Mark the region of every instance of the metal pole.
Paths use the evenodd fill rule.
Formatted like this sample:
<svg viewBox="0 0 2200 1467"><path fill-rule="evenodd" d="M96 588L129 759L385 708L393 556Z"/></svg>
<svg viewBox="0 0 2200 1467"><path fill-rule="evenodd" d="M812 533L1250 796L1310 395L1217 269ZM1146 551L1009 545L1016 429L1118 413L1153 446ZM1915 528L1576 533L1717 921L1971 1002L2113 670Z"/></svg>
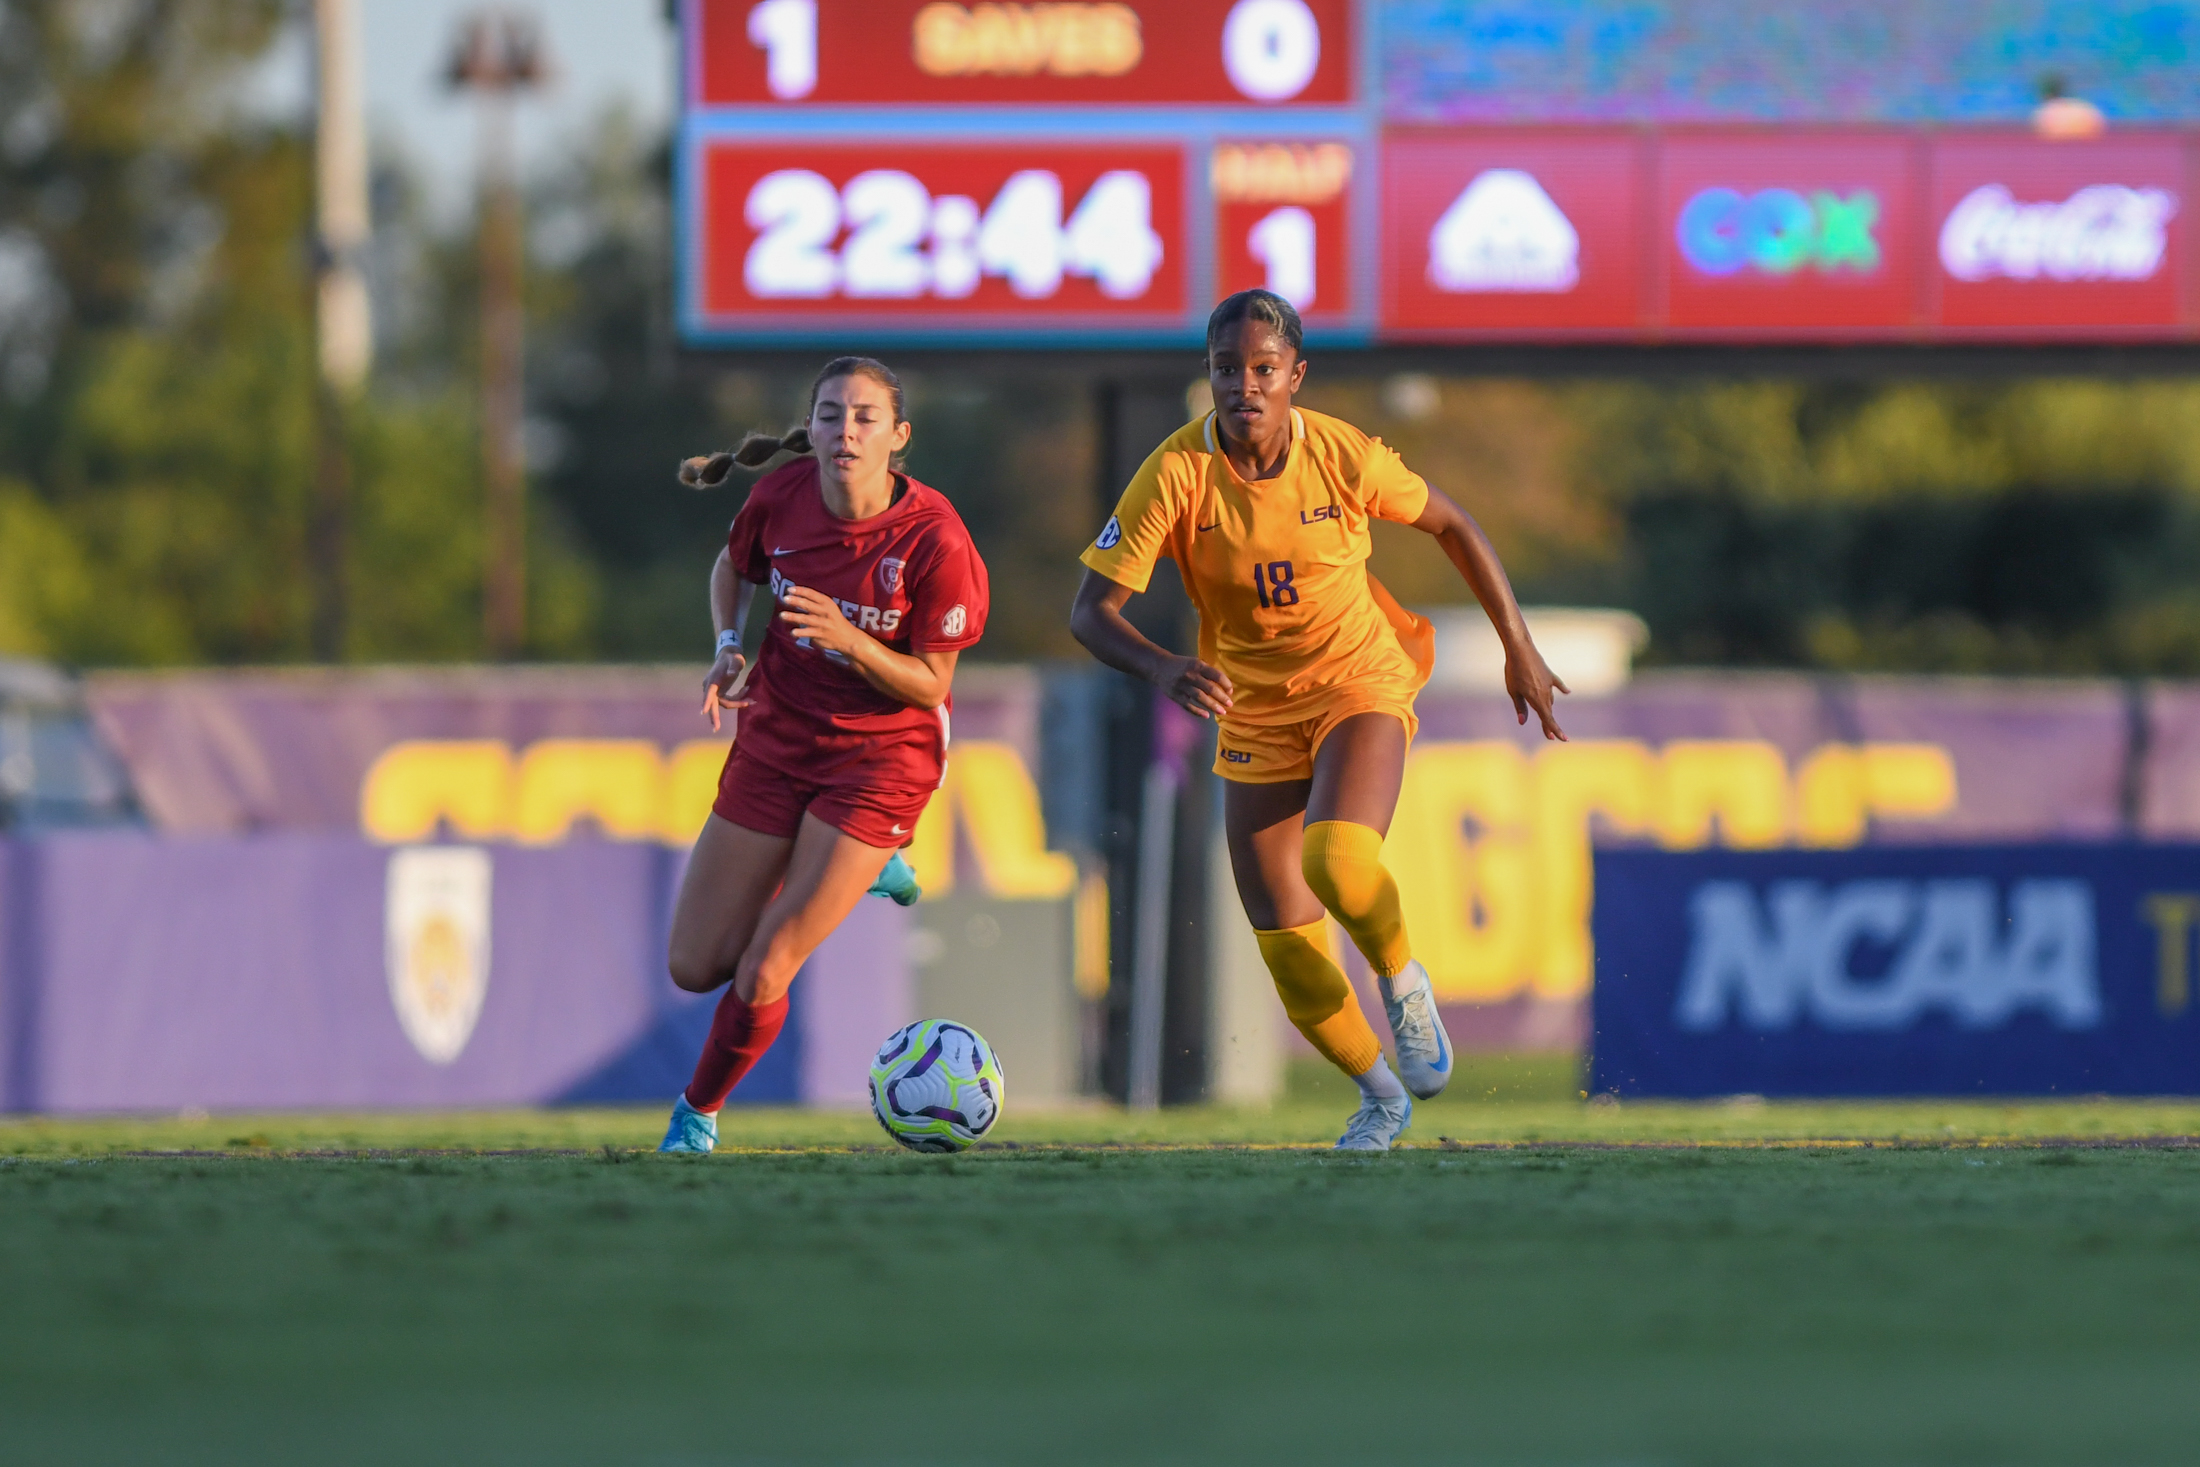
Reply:
<svg viewBox="0 0 2200 1467"><path fill-rule="evenodd" d="M526 490L521 446L523 325L520 295L523 249L512 150L511 110L507 92L487 91L480 107L479 258L481 285L481 422L485 500L485 641L490 657L501 660L519 656L526 642Z"/></svg>
<svg viewBox="0 0 2200 1467"><path fill-rule="evenodd" d="M535 21L522 13L491 9L471 18L463 29L448 73L454 85L471 89L480 97L478 144L478 246L480 283L481 427L485 514L484 637L489 656L503 660L521 655L526 645L526 504L522 441L522 287L524 243L512 139L512 103L519 90L546 82L550 68Z"/></svg>
<svg viewBox="0 0 2200 1467"><path fill-rule="evenodd" d="M308 561L313 578L310 640L315 657L326 662L342 659L348 614L347 555L350 484L347 409L366 381L373 355L371 306L361 258L371 235L357 12L352 0L313 0L316 48L315 183L315 305L317 357L315 476L308 527Z"/></svg>
<svg viewBox="0 0 2200 1467"><path fill-rule="evenodd" d="M1127 1090L1128 1105L1133 1109L1156 1110L1160 1100L1167 965L1178 775L1173 765L1162 761L1148 767L1141 799Z"/></svg>
<svg viewBox="0 0 2200 1467"><path fill-rule="evenodd" d="M358 20L354 0L315 0L314 10L318 48L318 101L315 145L317 217L320 251L318 290L319 363L323 379L346 394L363 386L374 356L371 306L361 259L371 234Z"/></svg>

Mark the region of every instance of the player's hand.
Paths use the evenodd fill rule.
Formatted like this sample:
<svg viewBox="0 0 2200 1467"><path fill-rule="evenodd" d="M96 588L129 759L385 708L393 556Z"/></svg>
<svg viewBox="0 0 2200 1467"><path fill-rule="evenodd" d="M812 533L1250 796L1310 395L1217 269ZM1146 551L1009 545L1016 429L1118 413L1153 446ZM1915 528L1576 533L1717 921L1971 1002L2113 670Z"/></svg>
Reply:
<svg viewBox="0 0 2200 1467"><path fill-rule="evenodd" d="M1570 693L1569 689L1549 668L1538 649L1530 641L1523 646L1507 650L1504 678L1506 688L1513 701L1519 723L1525 726L1531 708L1538 718L1545 738L1564 742L1567 737L1555 718L1553 693Z"/></svg>
<svg viewBox="0 0 2200 1467"><path fill-rule="evenodd" d="M791 586L783 597L780 615L791 635L822 651L835 652L852 661L862 644L874 641L849 622L836 601L811 588Z"/></svg>
<svg viewBox="0 0 2200 1467"><path fill-rule="evenodd" d="M705 696L702 713L709 718L713 732L721 731L721 708L736 709L747 706L749 701L741 695L751 668L740 650L730 647L717 656L705 683Z"/></svg>
<svg viewBox="0 0 2200 1467"><path fill-rule="evenodd" d="M1170 658L1156 684L1170 699L1198 717L1218 719L1228 713L1233 703L1234 690L1228 677L1220 670L1193 657Z"/></svg>

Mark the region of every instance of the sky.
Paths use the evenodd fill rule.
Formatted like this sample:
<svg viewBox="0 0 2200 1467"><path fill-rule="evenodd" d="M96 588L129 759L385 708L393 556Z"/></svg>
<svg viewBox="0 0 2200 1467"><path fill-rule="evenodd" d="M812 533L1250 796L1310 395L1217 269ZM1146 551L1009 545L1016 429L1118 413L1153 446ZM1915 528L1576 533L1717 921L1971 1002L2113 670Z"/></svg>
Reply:
<svg viewBox="0 0 2200 1467"><path fill-rule="evenodd" d="M475 0L355 0L361 17L364 77L370 133L379 156L398 155L420 173L435 212L449 218L469 209L474 167L473 104L448 89L442 77L454 39L465 17L491 7L533 15L542 27L554 71L552 84L520 105L518 128L522 165L531 177L554 165L560 146L613 105L622 104L648 129L666 125L674 110L676 46L665 0L542 0L486 6ZM256 78L257 109L293 115L307 104L310 60L302 27L269 55Z"/></svg>

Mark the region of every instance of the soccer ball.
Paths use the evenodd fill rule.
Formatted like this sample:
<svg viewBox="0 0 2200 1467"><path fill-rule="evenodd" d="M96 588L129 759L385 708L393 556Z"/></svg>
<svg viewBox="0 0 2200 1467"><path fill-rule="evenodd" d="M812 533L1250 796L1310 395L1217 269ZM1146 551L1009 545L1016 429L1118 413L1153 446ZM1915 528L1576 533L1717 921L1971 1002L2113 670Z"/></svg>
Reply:
<svg viewBox="0 0 2200 1467"><path fill-rule="evenodd" d="M1004 1099L1004 1079L998 1057L986 1041L967 1025L932 1018L908 1025L888 1038L879 1050L869 1073L873 1112L886 1132L903 1147L920 1152L958 1152L986 1134L999 1119Z"/></svg>

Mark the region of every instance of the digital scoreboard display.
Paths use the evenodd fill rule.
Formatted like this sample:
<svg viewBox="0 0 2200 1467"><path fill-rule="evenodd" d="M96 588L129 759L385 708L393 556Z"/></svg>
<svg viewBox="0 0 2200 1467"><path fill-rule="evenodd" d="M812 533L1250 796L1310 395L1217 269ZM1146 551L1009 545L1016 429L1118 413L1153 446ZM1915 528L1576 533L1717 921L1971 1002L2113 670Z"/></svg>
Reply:
<svg viewBox="0 0 2200 1467"><path fill-rule="evenodd" d="M1225 293L1265 285L1298 304L1314 339L1332 345L1526 341L2144 340L2200 338L2200 269L2186 213L2200 170L2195 133L2165 126L2061 143L2008 127L1796 124L1430 123L1428 67L1402 31L1424 7L1373 0L1111 0L1095 3L928 0L684 0L680 171L680 324L692 344L1170 345L1197 342L1207 310Z"/></svg>
<svg viewBox="0 0 2200 1467"><path fill-rule="evenodd" d="M702 309L713 316L800 323L826 312L855 311L872 320L913 323L1017 325L1040 317L1082 327L1136 326L1172 331L1187 310L1184 148L1168 142L877 141L711 147L704 155L701 177L707 237L733 244L702 258Z"/></svg>

